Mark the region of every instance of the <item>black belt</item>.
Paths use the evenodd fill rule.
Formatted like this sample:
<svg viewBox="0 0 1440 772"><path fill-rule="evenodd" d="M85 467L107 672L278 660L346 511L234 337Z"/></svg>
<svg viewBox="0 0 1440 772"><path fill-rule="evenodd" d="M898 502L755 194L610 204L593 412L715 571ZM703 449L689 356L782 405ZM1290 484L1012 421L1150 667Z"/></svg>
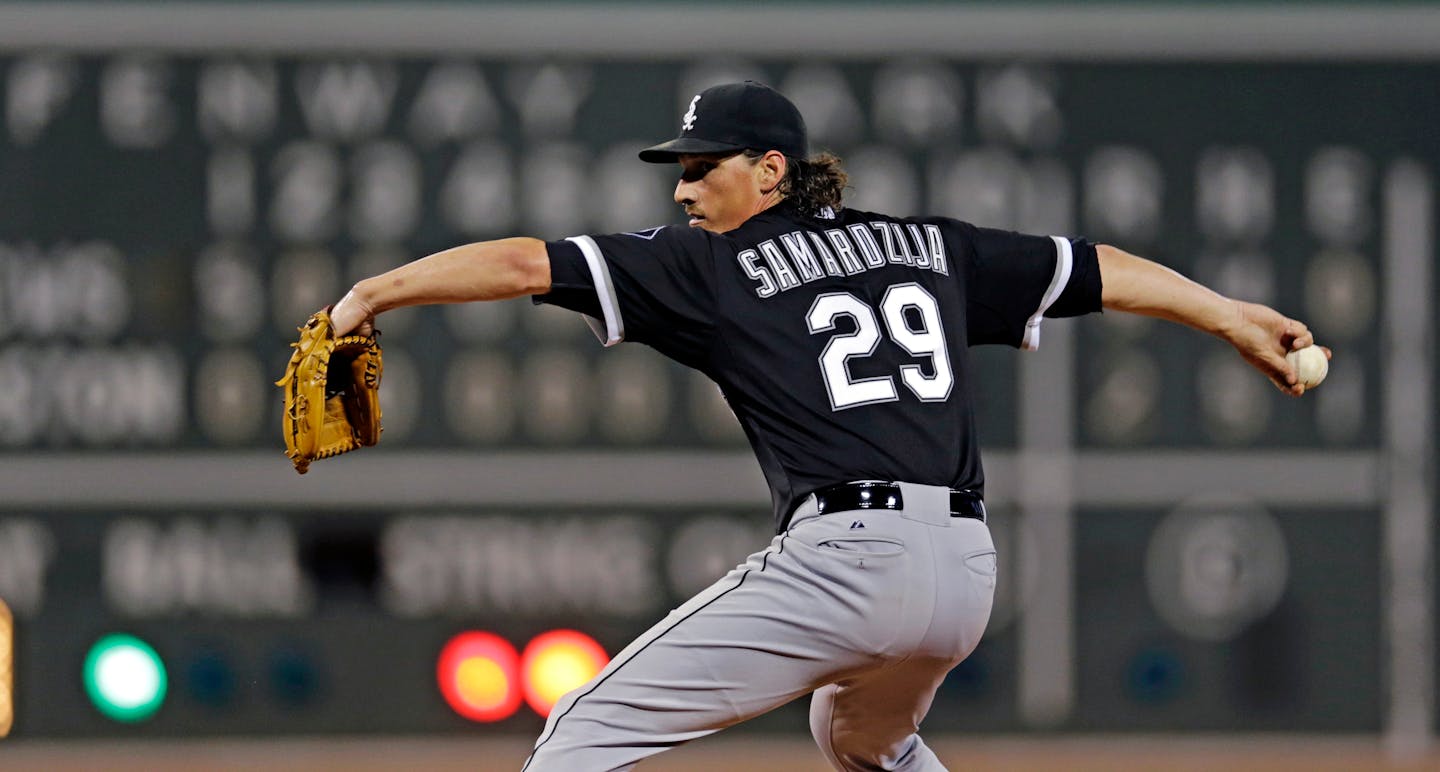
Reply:
<svg viewBox="0 0 1440 772"><path fill-rule="evenodd" d="M874 482L857 482L830 485L813 492L819 514L846 511L875 509L902 510L904 505L900 486L892 483ZM949 497L950 516L976 519L985 522L986 514L982 497L973 491L966 489L957 490L951 489Z"/></svg>

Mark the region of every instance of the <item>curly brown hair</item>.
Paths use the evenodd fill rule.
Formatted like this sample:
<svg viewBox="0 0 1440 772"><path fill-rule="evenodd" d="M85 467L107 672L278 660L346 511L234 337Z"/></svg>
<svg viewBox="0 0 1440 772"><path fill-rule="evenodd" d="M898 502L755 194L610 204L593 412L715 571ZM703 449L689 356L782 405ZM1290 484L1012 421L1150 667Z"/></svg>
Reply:
<svg viewBox="0 0 1440 772"><path fill-rule="evenodd" d="M781 183L780 190L787 200L794 202L803 214L814 216L828 208L834 213L842 209L843 190L848 186L848 174L843 170L841 158L829 152L822 152L803 160L787 156L787 170L785 179ZM753 161L763 156L765 151L747 149L744 154Z"/></svg>

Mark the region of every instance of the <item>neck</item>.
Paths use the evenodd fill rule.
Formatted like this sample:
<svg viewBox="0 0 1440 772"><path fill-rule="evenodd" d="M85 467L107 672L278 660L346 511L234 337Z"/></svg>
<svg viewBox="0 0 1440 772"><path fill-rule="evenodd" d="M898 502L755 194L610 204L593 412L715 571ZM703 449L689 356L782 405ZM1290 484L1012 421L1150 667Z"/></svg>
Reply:
<svg viewBox="0 0 1440 772"><path fill-rule="evenodd" d="M752 217L774 207L784 201L787 197L780 193L778 187L777 188L763 195L757 202L751 216Z"/></svg>

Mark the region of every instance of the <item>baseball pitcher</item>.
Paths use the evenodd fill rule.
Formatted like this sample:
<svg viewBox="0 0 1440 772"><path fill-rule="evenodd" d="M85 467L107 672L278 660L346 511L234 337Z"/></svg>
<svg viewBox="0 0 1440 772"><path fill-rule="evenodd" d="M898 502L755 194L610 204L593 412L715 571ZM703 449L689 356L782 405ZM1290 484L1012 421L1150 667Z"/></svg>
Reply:
<svg viewBox="0 0 1440 772"><path fill-rule="evenodd" d="M640 160L676 166L675 197L689 224L552 241L516 238L457 246L357 283L330 314L334 336L367 332L375 315L406 305L495 300L525 295L584 314L604 346L637 341L714 379L743 427L770 488L776 535L771 543L632 642L598 676L557 703L524 768L530 771L619 770L809 694L811 729L822 753L837 770L944 770L917 732L939 684L979 643L991 610L997 563L984 504L985 483L972 414L970 346L986 344L1038 349L1045 320L1109 309L1166 318L1220 337L1284 392L1297 396L1305 389L1285 355L1314 343L1305 325L1264 306L1228 299L1150 261L1081 239L994 230L943 217L905 217L844 208L845 174L834 155L810 156L804 120L790 100L764 85L747 81L708 88L689 101L678 137L640 152Z"/></svg>

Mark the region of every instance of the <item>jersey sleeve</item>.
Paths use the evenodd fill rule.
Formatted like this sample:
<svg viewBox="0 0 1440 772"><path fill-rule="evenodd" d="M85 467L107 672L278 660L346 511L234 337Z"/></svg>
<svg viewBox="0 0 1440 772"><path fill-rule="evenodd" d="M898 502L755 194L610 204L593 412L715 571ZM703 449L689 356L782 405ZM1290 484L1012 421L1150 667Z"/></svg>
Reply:
<svg viewBox="0 0 1440 772"><path fill-rule="evenodd" d="M1044 318L1075 316L1101 310L1100 272L1094 245L1084 240L1053 236L1035 236L959 223L967 257L967 329L970 345L1003 344L1034 351L1039 347L1041 325Z"/></svg>
<svg viewBox="0 0 1440 772"><path fill-rule="evenodd" d="M576 237L547 243L552 279L550 292L536 297L535 302L552 304L582 313L600 341L609 347L625 340L646 343L689 364L707 348L714 325L715 311L714 262L710 234L683 226L670 226L640 232Z"/></svg>

